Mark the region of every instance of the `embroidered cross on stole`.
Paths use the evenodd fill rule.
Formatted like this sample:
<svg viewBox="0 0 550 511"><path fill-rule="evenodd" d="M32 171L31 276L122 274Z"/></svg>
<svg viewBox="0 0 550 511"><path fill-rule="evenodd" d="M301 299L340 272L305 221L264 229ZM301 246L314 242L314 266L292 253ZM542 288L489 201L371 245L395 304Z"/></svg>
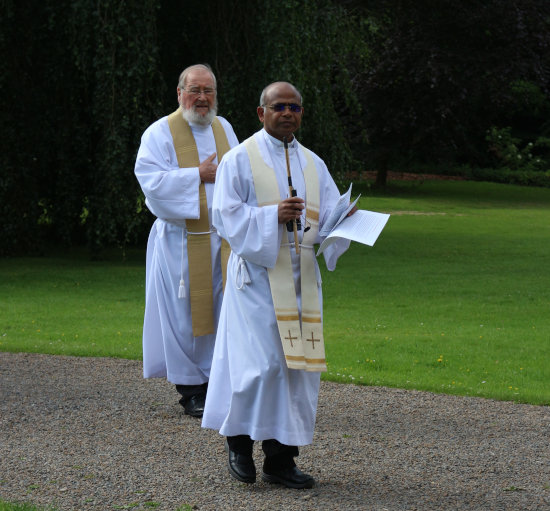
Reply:
<svg viewBox="0 0 550 511"><path fill-rule="evenodd" d="M304 235L300 245L301 295L302 309L301 318L298 309L290 251L295 249L287 241L285 229L276 264L268 270L271 292L281 340L287 365L290 369L299 369L322 372L327 370L326 365L322 322L315 262L314 242L318 234L320 194L319 181L314 161L309 151L299 144L300 149L306 157L306 165L304 169L304 175L307 193L306 217L311 227ZM274 169L268 166L262 157L256 139L252 136L244 142L250 160L258 206L278 204L281 200Z"/></svg>
<svg viewBox="0 0 550 511"><path fill-rule="evenodd" d="M205 186L202 181L199 187L200 209L199 219L186 219L187 241L187 252L189 272L189 285L193 336L197 337L215 333L210 238L211 228L209 218ZM200 163L196 143L189 125L183 118L181 108L177 110L168 116L168 122L172 136L179 168L199 167ZM215 118L212 124L212 128L215 139L218 163L230 148L225 131L219 120ZM222 239L221 260L223 282L225 282L227 264L230 248L226 241Z"/></svg>

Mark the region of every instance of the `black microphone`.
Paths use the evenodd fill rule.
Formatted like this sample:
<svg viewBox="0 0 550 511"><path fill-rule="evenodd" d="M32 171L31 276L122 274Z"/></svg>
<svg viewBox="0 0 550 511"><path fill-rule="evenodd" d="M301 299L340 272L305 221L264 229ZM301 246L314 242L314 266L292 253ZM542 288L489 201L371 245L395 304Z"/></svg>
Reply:
<svg viewBox="0 0 550 511"><path fill-rule="evenodd" d="M288 156L288 145L287 138L283 136L283 141L286 157L287 155L287 168L288 184L290 193L292 197L297 197L297 191L293 188L291 175L290 172L290 168ZM293 221L292 220L286 223L288 233L289 232L292 232L294 229ZM296 224L296 229L301 231L301 219L299 218L295 220Z"/></svg>

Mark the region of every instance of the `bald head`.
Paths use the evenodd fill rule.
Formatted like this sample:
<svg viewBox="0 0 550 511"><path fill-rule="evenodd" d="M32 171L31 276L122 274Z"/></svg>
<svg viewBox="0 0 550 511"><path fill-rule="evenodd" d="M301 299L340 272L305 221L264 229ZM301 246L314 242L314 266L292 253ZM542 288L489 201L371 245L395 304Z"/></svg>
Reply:
<svg viewBox="0 0 550 511"><path fill-rule="evenodd" d="M187 84L187 79L189 74L193 72L207 72L211 75L213 83L213 87L216 88L216 78L210 66L206 64L198 64L187 67L183 70L179 77L178 84L178 88L184 89Z"/></svg>
<svg viewBox="0 0 550 511"><path fill-rule="evenodd" d="M299 99L302 105L302 98L301 94L295 86L288 82L280 81L278 82L274 82L266 86L263 90L260 97L260 101L259 105L263 106L267 104L271 101L273 95L276 94L279 89L287 90L291 89L294 93Z"/></svg>

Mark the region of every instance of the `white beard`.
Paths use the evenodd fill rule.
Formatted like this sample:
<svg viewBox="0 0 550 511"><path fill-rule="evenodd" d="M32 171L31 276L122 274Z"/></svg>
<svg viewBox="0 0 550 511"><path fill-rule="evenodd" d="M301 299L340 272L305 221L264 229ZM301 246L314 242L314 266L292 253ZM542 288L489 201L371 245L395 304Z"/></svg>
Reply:
<svg viewBox="0 0 550 511"><path fill-rule="evenodd" d="M182 106L182 114L184 119L189 123L197 124L203 126L207 126L211 125L217 113L217 101L212 108L210 108L206 115L202 115L196 112L192 106L190 109L184 109Z"/></svg>

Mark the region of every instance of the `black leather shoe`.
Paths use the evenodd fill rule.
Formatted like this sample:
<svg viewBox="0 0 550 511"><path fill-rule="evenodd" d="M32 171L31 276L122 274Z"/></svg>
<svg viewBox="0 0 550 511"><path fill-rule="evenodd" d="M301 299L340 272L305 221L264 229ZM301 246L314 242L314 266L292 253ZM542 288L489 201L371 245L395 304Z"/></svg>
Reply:
<svg viewBox="0 0 550 511"><path fill-rule="evenodd" d="M205 395L194 395L189 398L184 405L184 413L191 416L201 418L203 415L205 403Z"/></svg>
<svg viewBox="0 0 550 511"><path fill-rule="evenodd" d="M236 453L228 449L228 466L230 474L236 479L245 483L254 483L256 480L256 470L253 459L252 457Z"/></svg>
<svg viewBox="0 0 550 511"><path fill-rule="evenodd" d="M315 481L313 477L300 471L297 467L293 467L274 471L267 473L263 470L262 475L262 479L267 482L272 483L278 483L290 488L295 488L299 489L304 488L313 488L315 485Z"/></svg>

